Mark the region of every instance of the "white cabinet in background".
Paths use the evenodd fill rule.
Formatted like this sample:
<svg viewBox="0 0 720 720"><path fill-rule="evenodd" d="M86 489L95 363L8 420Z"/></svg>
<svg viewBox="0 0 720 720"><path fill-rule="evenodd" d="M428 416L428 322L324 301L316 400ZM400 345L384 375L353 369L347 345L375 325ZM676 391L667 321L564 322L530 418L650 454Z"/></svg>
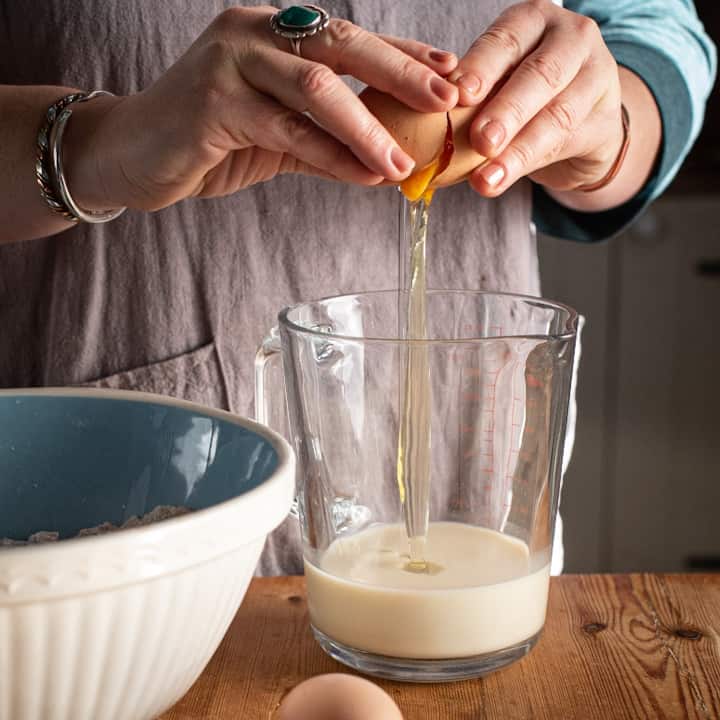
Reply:
<svg viewBox="0 0 720 720"><path fill-rule="evenodd" d="M628 231L608 244L582 245L546 238L539 239L543 295L569 303L587 316L578 397L578 424L575 454L567 476L562 508L565 523L566 571L674 571L720 567L720 197L669 197L658 202Z"/></svg>

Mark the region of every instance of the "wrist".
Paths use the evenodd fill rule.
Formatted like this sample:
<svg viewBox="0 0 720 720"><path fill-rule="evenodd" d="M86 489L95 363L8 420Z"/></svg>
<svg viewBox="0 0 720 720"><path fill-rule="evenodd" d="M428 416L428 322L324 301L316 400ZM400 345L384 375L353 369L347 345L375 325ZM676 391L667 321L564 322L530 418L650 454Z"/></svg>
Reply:
<svg viewBox="0 0 720 720"><path fill-rule="evenodd" d="M68 185L74 200L83 210L92 211L114 210L123 207L123 202L114 188L109 155L113 148L107 130L111 115L126 98L114 96L100 96L89 102L74 104L72 116L69 120L63 140L64 167Z"/></svg>
<svg viewBox="0 0 720 720"><path fill-rule="evenodd" d="M630 121L629 114L625 105L621 102L620 109L622 132L622 140L618 150L615 154L615 159L610 168L603 177L592 183L581 186L575 189L575 192L596 192L605 188L617 177L621 170L629 149L630 139Z"/></svg>

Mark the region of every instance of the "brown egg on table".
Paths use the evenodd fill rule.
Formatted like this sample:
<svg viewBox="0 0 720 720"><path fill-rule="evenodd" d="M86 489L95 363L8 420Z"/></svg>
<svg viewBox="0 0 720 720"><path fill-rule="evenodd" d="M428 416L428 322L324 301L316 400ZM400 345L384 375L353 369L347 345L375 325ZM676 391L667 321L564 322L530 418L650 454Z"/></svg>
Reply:
<svg viewBox="0 0 720 720"><path fill-rule="evenodd" d="M487 159L472 148L469 136L470 125L479 108L458 106L447 113L423 113L416 111L389 95L368 86L359 96L371 112L388 130L402 148L415 160L416 168L412 175L402 183L401 188L409 200L416 200L427 191L455 184L467 178L473 170Z"/></svg>
<svg viewBox="0 0 720 720"><path fill-rule="evenodd" d="M337 673L316 676L297 685L283 700L272 720L402 720L402 714L392 698L379 687L370 681L348 674Z"/></svg>

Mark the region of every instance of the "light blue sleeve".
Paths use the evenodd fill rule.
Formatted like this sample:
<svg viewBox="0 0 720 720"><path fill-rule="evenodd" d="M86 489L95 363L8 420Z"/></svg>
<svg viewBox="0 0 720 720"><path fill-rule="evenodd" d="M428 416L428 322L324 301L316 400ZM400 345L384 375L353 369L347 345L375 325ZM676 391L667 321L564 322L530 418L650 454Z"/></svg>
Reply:
<svg viewBox="0 0 720 720"><path fill-rule="evenodd" d="M569 210L554 201L536 185L534 215L539 229L551 235L582 241L602 240L619 232L670 184L696 139L702 125L706 101L713 86L717 67L717 59L715 47L705 31L691 0L565 0L565 8L593 18L598 24L604 39L619 65L626 67L642 78L653 94L660 110L663 126L663 142L656 170L644 188L633 198L621 207L598 213L581 213Z"/></svg>

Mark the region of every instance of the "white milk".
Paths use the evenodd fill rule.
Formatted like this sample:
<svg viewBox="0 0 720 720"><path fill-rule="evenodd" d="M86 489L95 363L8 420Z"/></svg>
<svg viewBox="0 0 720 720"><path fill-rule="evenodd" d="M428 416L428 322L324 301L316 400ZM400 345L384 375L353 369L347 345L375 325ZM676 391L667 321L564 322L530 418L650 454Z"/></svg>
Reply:
<svg viewBox="0 0 720 720"><path fill-rule="evenodd" d="M541 630L544 623L549 583L549 563L531 573L528 547L520 541L488 529L452 522L430 523L425 558L430 568L430 574L408 572L407 535L403 525L376 525L353 536L336 540L322 556L318 567L306 561L305 566L310 614L313 625L330 638L353 648L387 656L421 659L461 658L496 651L527 640Z"/></svg>

